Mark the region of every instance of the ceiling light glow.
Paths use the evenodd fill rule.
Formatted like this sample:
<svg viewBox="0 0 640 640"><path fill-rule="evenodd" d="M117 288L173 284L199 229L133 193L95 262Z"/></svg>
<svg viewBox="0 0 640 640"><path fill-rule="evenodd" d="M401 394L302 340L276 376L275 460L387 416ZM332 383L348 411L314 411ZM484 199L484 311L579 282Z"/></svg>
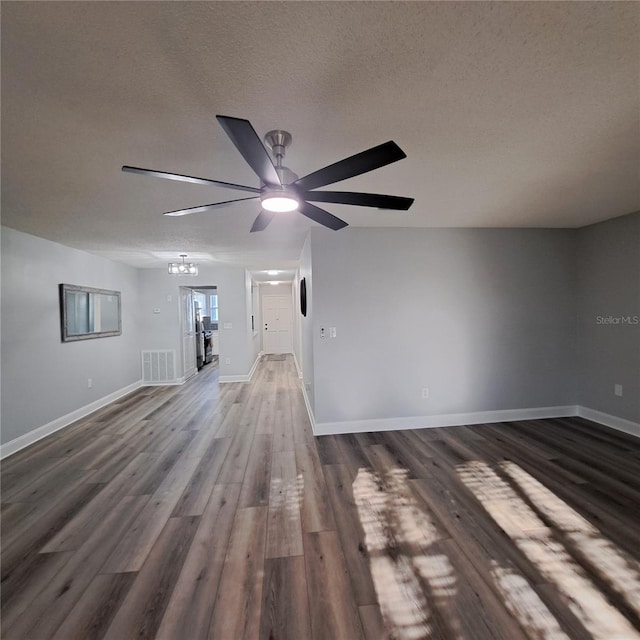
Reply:
<svg viewBox="0 0 640 640"><path fill-rule="evenodd" d="M280 190L275 191L268 191L261 196L261 202L264 210L278 213L295 211L299 205L299 200L295 195L290 192Z"/></svg>

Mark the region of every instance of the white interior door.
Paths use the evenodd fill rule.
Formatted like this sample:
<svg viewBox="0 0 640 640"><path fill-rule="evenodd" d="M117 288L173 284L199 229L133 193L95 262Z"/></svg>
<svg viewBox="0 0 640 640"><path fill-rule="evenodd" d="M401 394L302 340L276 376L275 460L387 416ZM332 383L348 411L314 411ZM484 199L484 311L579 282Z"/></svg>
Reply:
<svg viewBox="0 0 640 640"><path fill-rule="evenodd" d="M191 289L180 287L181 304L180 308L182 344L183 370L185 380L197 372L196 348L195 333L195 321L193 299L193 294Z"/></svg>
<svg viewBox="0 0 640 640"><path fill-rule="evenodd" d="M263 335L263 351L266 353L292 353L292 301L291 296L280 296L264 295L262 299Z"/></svg>

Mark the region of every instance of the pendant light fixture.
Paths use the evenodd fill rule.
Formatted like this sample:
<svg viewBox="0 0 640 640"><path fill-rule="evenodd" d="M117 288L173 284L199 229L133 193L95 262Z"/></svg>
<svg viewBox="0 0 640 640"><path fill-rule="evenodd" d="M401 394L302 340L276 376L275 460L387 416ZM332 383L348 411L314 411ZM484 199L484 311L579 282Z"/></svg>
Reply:
<svg viewBox="0 0 640 640"><path fill-rule="evenodd" d="M168 273L172 275L198 275L198 266L194 263L186 263L185 260L188 254L180 254L181 259L182 257L182 262L174 262L168 263Z"/></svg>

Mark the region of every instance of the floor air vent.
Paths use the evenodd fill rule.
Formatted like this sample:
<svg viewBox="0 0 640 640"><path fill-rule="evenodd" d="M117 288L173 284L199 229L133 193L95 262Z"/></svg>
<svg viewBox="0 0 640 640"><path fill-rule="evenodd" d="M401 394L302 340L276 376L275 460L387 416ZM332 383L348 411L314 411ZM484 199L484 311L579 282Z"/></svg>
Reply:
<svg viewBox="0 0 640 640"><path fill-rule="evenodd" d="M156 350L152 351L142 351L142 361L143 383L152 384L156 383L158 384L170 382L175 382L176 378L175 373L175 350Z"/></svg>

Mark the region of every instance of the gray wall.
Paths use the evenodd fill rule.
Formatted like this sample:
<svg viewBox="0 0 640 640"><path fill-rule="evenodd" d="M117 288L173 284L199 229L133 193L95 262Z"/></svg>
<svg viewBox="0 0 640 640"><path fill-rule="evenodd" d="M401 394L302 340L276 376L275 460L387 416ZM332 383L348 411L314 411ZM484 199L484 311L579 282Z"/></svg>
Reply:
<svg viewBox="0 0 640 640"><path fill-rule="evenodd" d="M2 359L1 442L5 443L136 382L141 378L139 347L138 285L137 270L93 255L3 227L2 232L2 303L1 316L2 338ZM59 282L121 291L122 315L122 336L61 343L58 288ZM88 389L88 378L92 378L93 387Z"/></svg>
<svg viewBox="0 0 640 640"><path fill-rule="evenodd" d="M258 333L254 336L251 324L251 317L253 310L254 300L257 296L254 293L253 287L254 285L249 271L245 270L244 284L245 304L244 302L245 333L248 357L246 361L248 365L247 374L258 357L261 350L261 336L259 330L260 325L258 323L260 320L259 314L254 320L256 329L258 329Z"/></svg>
<svg viewBox="0 0 640 640"><path fill-rule="evenodd" d="M248 375L259 350L259 335L254 339L251 330L251 280L245 269L236 267L209 267L200 265L198 276L171 276L163 269L139 269L140 311L142 326L139 350L175 349L178 368L178 377L182 376L181 336L179 329L179 286L193 287L218 286L219 315L220 376ZM224 329L224 323L231 323L232 329ZM160 308L160 314L153 314L154 308ZM232 361L226 364L227 357Z"/></svg>
<svg viewBox="0 0 640 640"><path fill-rule="evenodd" d="M314 333L314 286L312 268L311 234L309 234L303 247L300 258L299 279L305 278L307 297L307 315L300 318L300 337L302 361L300 365L302 368L304 387L311 409L315 414L314 383L314 345L313 341Z"/></svg>
<svg viewBox="0 0 640 640"><path fill-rule="evenodd" d="M575 230L463 229L348 229L338 233L313 228L310 245L303 253L303 267L308 270L311 255L313 264L312 317L313 371L313 378L304 380L313 385L315 419L319 423L511 409L547 407L575 404L576 394L574 370L576 289ZM336 327L338 337L320 339L320 328ZM421 389L429 388L429 399L421 398Z"/></svg>
<svg viewBox="0 0 640 640"><path fill-rule="evenodd" d="M578 300L578 368L580 384L579 405L636 422L640 422L640 238L640 212L580 229L577 234L579 275ZM622 384L623 396L619 397L614 394L615 384Z"/></svg>

